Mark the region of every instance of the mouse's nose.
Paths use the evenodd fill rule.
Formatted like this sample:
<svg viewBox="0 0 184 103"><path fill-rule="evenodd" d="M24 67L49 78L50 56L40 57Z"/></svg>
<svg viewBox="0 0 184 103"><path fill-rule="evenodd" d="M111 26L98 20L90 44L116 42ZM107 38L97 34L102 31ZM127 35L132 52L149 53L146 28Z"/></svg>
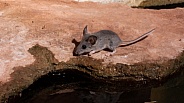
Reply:
<svg viewBox="0 0 184 103"><path fill-rule="evenodd" d="M78 56L79 55L79 51L75 50L74 55Z"/></svg>

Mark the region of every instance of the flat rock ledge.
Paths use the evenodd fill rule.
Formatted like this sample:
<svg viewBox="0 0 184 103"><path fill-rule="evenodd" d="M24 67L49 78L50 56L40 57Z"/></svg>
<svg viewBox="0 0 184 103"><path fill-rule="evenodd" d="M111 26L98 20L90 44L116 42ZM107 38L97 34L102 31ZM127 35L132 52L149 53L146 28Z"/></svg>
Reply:
<svg viewBox="0 0 184 103"><path fill-rule="evenodd" d="M169 5L173 4L177 4L184 3L184 1L182 0L76 0L74 1L82 2L89 1L93 2L108 3L116 2L117 3L122 3L128 5L132 7L144 7L142 8L146 7L161 6Z"/></svg>
<svg viewBox="0 0 184 103"><path fill-rule="evenodd" d="M184 31L183 27L184 21L184 9L180 8L163 10L134 9L124 5L115 3L109 4L88 3L90 2L80 3L67 0L56 0L52 1L46 0L32 0L34 1L26 0L25 1L19 0L14 1L0 1L0 47L0 65L1 63L0 72L0 100L6 99L10 96L17 94L28 87L42 76L54 71L58 70L62 71L70 69L74 69L88 74L92 77L101 80L112 83L116 81L120 83L129 82L141 82L140 86L153 81L163 82L181 71L184 66ZM117 52L112 56L104 58L103 57L108 51L102 51L91 56L73 56L73 52L75 47L73 40L81 41L80 40L82 36L82 31L86 24L88 25L89 31L94 32L104 29L108 29L114 31L124 40L131 40L154 28L157 28L153 33L143 40L135 44L129 46L117 48Z"/></svg>

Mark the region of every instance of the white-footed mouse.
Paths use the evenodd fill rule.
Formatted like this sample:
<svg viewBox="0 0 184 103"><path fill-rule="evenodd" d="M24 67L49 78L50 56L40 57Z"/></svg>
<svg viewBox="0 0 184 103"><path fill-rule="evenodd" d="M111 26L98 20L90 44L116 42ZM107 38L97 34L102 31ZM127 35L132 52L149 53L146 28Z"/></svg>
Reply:
<svg viewBox="0 0 184 103"><path fill-rule="evenodd" d="M74 53L77 55L88 54L90 55L99 51L106 49L108 49L114 53L116 51L115 49L120 46L124 46L132 44L137 42L143 39L148 36L151 32L155 30L156 29L153 29L146 33L136 39L129 41L122 41L116 33L112 31L108 30L103 30L93 33L88 33L87 28L87 26L86 26L83 31L83 37L76 49Z"/></svg>

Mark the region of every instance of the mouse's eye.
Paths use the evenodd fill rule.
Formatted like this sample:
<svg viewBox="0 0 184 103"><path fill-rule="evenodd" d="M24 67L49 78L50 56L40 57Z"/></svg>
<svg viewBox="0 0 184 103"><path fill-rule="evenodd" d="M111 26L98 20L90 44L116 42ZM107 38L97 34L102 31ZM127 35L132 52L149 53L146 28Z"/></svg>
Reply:
<svg viewBox="0 0 184 103"><path fill-rule="evenodd" d="M86 49L86 45L82 45L82 49Z"/></svg>

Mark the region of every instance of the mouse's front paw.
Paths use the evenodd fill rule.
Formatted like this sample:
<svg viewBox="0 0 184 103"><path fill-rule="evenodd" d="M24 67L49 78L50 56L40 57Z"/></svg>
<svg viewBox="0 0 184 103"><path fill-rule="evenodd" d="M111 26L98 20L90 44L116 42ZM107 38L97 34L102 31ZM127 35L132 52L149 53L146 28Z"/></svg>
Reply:
<svg viewBox="0 0 184 103"><path fill-rule="evenodd" d="M96 52L94 51L90 51L92 52L89 52L88 56L90 56Z"/></svg>

